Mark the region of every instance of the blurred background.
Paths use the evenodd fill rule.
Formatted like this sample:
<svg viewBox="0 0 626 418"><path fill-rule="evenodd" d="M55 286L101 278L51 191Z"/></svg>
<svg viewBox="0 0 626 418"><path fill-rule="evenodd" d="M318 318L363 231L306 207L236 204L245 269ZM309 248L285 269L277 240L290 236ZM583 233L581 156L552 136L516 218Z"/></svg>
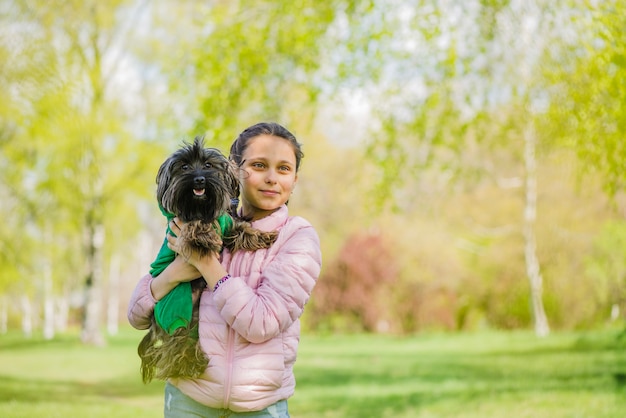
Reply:
<svg viewBox="0 0 626 418"><path fill-rule="evenodd" d="M239 132L258 121L279 121L302 141L305 157L289 212L312 221L321 238L324 261L322 274L302 321L309 332L368 332L404 334L435 330L530 329L542 337L554 330L588 329L623 320L626 299L626 4L620 0L475 0L279 1L247 0L181 1L115 0L0 1L0 334L13 329L47 338L77 328L86 344L102 344L125 323L129 295L156 255L167 227L155 200L155 175L166 156L198 134L225 153Z"/></svg>

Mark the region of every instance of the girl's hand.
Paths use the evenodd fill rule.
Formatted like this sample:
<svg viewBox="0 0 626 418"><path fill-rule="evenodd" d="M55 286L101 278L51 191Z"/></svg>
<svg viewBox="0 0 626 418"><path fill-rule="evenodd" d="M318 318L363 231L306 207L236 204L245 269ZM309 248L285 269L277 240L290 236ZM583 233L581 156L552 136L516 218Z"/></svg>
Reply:
<svg viewBox="0 0 626 418"><path fill-rule="evenodd" d="M181 270L175 273L180 274L179 281L189 281L201 276L204 278L208 286L212 288L218 280L228 274L221 265L219 259L219 254L215 253L211 253L201 257L195 252L182 254L181 249L178 244L178 238L171 235L167 235L168 247L182 257L176 257L175 261L183 262L189 265L191 269L186 269L181 266L176 267ZM171 230L175 235L179 236L181 232L181 228L183 224L178 218L174 218L169 225ZM193 277L188 276L193 273L197 274ZM171 269L172 263L166 270Z"/></svg>
<svg viewBox="0 0 626 418"><path fill-rule="evenodd" d="M162 272L151 281L150 288L153 296L156 300L160 300L180 283L191 281L202 276L199 270L193 265L186 262L183 258L177 256ZM178 243L178 238L168 234L167 236L168 244L167 244L170 249L178 254L180 250ZM175 219L169 223L171 231L178 235L180 234L179 221Z"/></svg>
<svg viewBox="0 0 626 418"><path fill-rule="evenodd" d="M181 228L184 224L178 219L180 218L174 217L169 223L169 227L172 232L175 236L171 235L172 234L167 234L166 238L168 242L168 248L177 254L180 254L180 249L178 245L178 238L181 233Z"/></svg>
<svg viewBox="0 0 626 418"><path fill-rule="evenodd" d="M203 257L200 257L196 252L183 252L178 243L179 237L181 233L181 228L185 225L178 218L174 218L169 224L171 232L177 236L175 236L168 234L166 238L168 242L168 248L177 254L177 259L182 257L185 262L195 267L199 270L203 264L210 263L213 259L218 260L218 254L213 253Z"/></svg>

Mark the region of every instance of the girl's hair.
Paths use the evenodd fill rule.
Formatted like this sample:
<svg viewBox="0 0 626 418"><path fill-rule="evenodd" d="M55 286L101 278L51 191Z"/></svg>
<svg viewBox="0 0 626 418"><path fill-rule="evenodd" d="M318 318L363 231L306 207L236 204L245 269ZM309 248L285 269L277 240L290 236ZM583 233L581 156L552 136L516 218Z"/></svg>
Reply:
<svg viewBox="0 0 626 418"><path fill-rule="evenodd" d="M243 155L246 149L249 144L250 140L261 135L267 135L279 137L288 140L292 146L296 157L296 173L299 169L301 161L304 155L301 149L301 145L293 134L280 124L272 122L262 122L251 126L240 133L231 146L229 159L234 162L239 168L243 163ZM230 212L234 217L239 202L238 199L232 199Z"/></svg>
<svg viewBox="0 0 626 418"><path fill-rule="evenodd" d="M264 122L253 125L241 132L230 148L230 159L236 163L238 167L243 163L242 158L244 152L248 145L250 140L261 135L267 135L279 137L288 140L293 147L296 159L296 171L298 171L300 166L301 160L304 156L300 144L292 133L278 123L269 122Z"/></svg>

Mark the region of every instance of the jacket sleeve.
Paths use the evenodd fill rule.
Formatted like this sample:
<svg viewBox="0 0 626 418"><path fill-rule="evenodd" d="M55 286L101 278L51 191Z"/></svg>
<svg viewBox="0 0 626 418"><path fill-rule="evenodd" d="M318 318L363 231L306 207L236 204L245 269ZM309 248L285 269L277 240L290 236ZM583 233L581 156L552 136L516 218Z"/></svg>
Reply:
<svg viewBox="0 0 626 418"><path fill-rule="evenodd" d="M139 281L132 294L129 303L127 314L129 322L134 328L142 330L149 328L151 324L151 320L156 302L150 290L150 284L152 277L148 274Z"/></svg>
<svg viewBox="0 0 626 418"><path fill-rule="evenodd" d="M242 280L229 280L214 293L214 300L221 315L232 328L245 339L253 343L260 343L275 337L292 325L301 315L314 287L321 269L321 254L319 238L313 227L301 218L293 218L298 220L285 226L274 245L279 249L262 271L261 283L257 290L251 288Z"/></svg>

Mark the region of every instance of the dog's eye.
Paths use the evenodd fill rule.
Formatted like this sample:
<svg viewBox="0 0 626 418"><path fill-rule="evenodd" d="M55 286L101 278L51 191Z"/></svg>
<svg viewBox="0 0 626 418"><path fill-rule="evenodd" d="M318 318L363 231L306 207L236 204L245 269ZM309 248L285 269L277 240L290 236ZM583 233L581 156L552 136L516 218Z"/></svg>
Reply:
<svg viewBox="0 0 626 418"><path fill-rule="evenodd" d="M189 169L189 165L187 164L183 164L181 167L182 170L187 170Z"/></svg>
<svg viewBox="0 0 626 418"><path fill-rule="evenodd" d="M205 164L205 168L212 168L213 166L211 163L207 162Z"/></svg>

